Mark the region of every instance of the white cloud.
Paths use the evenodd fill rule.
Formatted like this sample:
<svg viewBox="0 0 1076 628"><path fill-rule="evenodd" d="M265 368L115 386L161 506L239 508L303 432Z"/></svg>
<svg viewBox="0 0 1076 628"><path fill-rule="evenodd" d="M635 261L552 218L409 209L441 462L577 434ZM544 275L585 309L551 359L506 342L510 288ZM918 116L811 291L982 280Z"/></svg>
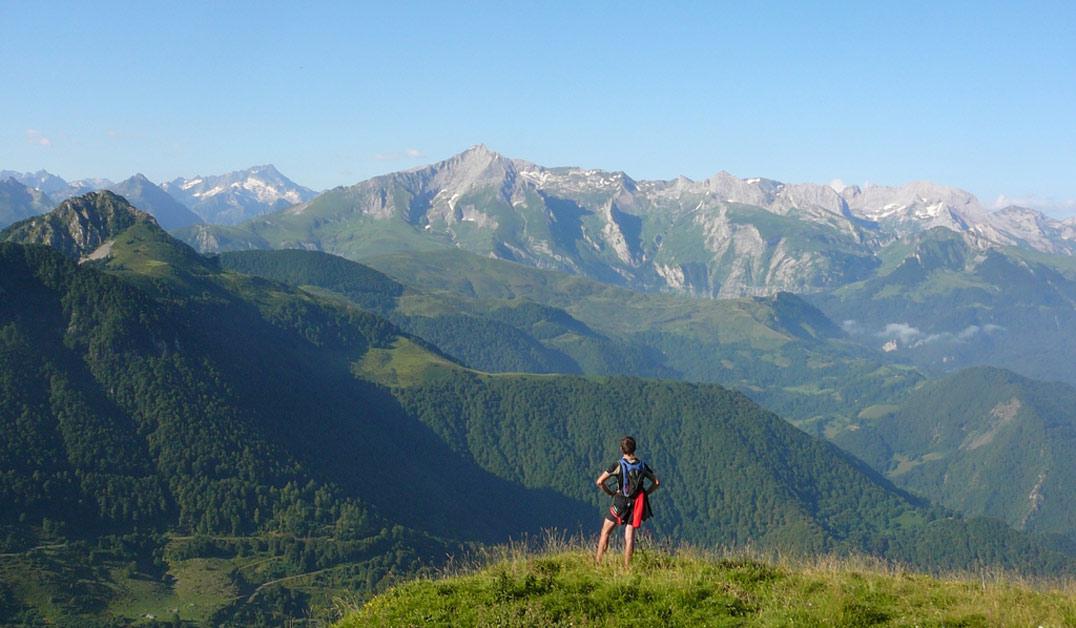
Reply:
<svg viewBox="0 0 1076 628"><path fill-rule="evenodd" d="M846 319L841 324L841 328L847 333L851 335L860 335L868 333L870 332L864 325L853 319Z"/></svg>
<svg viewBox="0 0 1076 628"><path fill-rule="evenodd" d="M888 340L895 340L905 347L910 348L916 348L940 342L967 342L981 335L990 335L999 331L1003 331L1004 327L995 324L975 325L970 325L958 332L941 332L928 334L915 327L905 323L889 323L875 336Z"/></svg>
<svg viewBox="0 0 1076 628"><path fill-rule="evenodd" d="M876 335L882 338L899 340L903 344L907 345L923 336L923 333L917 328L906 323L888 323L885 328Z"/></svg>
<svg viewBox="0 0 1076 628"><path fill-rule="evenodd" d="M398 151L378 153L373 156L376 161L395 161L417 159L425 157L425 153L421 150L416 148L408 148L402 151Z"/></svg>
<svg viewBox="0 0 1076 628"><path fill-rule="evenodd" d="M26 141L30 144L45 147L51 147L52 143L52 140L44 135L36 129L28 128L25 133L26 137Z"/></svg>
<svg viewBox="0 0 1076 628"><path fill-rule="evenodd" d="M973 325L969 326L956 335L957 339L962 340L967 340L980 334L991 334L997 331L1003 330L1004 328L998 325L992 324L987 324L982 326Z"/></svg>

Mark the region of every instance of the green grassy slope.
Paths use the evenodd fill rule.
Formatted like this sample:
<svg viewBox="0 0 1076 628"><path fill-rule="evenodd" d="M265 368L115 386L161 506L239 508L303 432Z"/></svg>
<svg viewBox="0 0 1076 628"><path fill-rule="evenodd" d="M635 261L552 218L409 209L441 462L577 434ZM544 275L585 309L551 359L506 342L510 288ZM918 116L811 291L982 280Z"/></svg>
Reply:
<svg viewBox="0 0 1076 628"><path fill-rule="evenodd" d="M654 350L623 336L610 337L573 318L563 310L520 299L468 299L445 292L437 294L422 290L410 289L366 266L320 252L295 250L278 251L246 251L221 254L222 267L285 282L326 297L334 296L383 314L402 328L431 342L443 351L470 366L490 372L628 373L641 375L674 377L677 373L661 365L661 356Z"/></svg>
<svg viewBox="0 0 1076 628"><path fill-rule="evenodd" d="M714 557L688 552L671 554L656 550L642 550L628 572L619 567L614 556L602 567L595 567L590 552L561 550L535 554L516 552L473 572L404 583L377 597L337 622L337 627L442 625L463 626L621 626L627 623L643 626L776 626L804 625L863 626L1060 626L1076 624L1076 596L1070 583L1033 587L1003 578L933 577L853 561L779 562L737 555Z"/></svg>

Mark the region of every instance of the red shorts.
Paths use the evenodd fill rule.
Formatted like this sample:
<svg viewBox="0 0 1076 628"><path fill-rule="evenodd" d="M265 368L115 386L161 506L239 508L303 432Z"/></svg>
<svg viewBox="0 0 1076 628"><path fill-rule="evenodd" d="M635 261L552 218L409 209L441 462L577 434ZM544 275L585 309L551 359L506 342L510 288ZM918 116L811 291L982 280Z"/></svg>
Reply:
<svg viewBox="0 0 1076 628"><path fill-rule="evenodd" d="M621 525L631 525L636 528L640 527L645 519L649 518L651 514L646 493L640 493L631 499L618 493L615 497L606 515L605 519Z"/></svg>

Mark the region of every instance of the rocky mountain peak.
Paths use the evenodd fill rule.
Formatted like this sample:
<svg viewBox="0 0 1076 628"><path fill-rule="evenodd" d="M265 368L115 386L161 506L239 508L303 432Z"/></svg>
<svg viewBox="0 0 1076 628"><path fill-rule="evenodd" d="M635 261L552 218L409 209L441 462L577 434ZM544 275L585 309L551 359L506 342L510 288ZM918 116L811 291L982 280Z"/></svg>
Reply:
<svg viewBox="0 0 1076 628"><path fill-rule="evenodd" d="M272 164L255 165L246 171L253 174L266 174L266 175L283 177L282 173Z"/></svg>
<svg viewBox="0 0 1076 628"><path fill-rule="evenodd" d="M510 199L518 173L515 163L483 145L479 144L436 164L416 171L422 175L424 192L449 196L460 196L474 190L489 187L496 187L506 199Z"/></svg>
<svg viewBox="0 0 1076 628"><path fill-rule="evenodd" d="M780 186L778 182L760 178L750 179L741 179L722 169L703 183L707 192L717 197L719 200L765 207L772 201L774 191Z"/></svg>
<svg viewBox="0 0 1076 628"><path fill-rule="evenodd" d="M16 223L0 234L0 239L27 244L41 244L49 246L74 259L84 259L91 256L120 233L139 222L144 222L157 226L155 219L149 214L135 208L124 198L110 191L102 190L69 199L47 214Z"/></svg>
<svg viewBox="0 0 1076 628"><path fill-rule="evenodd" d="M173 229L201 223L202 219L141 173L137 173L131 177L117 184L108 185L107 189L123 197L134 206L141 210L151 214L164 229Z"/></svg>
<svg viewBox="0 0 1076 628"><path fill-rule="evenodd" d="M500 172L515 171L512 161L482 144L478 144L433 166L436 169L453 169L464 175L493 170Z"/></svg>
<svg viewBox="0 0 1076 628"><path fill-rule="evenodd" d="M68 187L68 183L64 179L42 169L35 172L21 172L9 170L4 170L0 171L0 180L12 178L24 186L38 190L53 197L60 196L64 190Z"/></svg>
<svg viewBox="0 0 1076 628"><path fill-rule="evenodd" d="M491 159L503 158L503 156L482 143L481 143L470 146L458 155L467 155L481 157Z"/></svg>
<svg viewBox="0 0 1076 628"><path fill-rule="evenodd" d="M217 224L235 224L258 215L280 210L312 199L317 194L312 190L297 184L284 175L273 164L264 164L219 175L208 176L200 175L190 178L181 177L162 184L161 188L191 210L206 222Z"/></svg>

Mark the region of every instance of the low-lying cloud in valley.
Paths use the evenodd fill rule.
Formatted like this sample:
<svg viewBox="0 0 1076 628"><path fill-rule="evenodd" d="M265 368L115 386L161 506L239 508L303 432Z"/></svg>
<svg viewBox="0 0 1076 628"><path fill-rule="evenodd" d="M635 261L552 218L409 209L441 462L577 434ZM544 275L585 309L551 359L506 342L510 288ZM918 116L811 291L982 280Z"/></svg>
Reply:
<svg viewBox="0 0 1076 628"><path fill-rule="evenodd" d="M916 348L939 343L946 343L969 342L981 336L988 336L1006 330L1002 326L994 324L970 325L959 331L926 332L906 322L894 322L886 324L882 330L875 332L855 320L846 320L841 324L844 331L851 335L872 335L887 342L894 342L902 348Z"/></svg>

